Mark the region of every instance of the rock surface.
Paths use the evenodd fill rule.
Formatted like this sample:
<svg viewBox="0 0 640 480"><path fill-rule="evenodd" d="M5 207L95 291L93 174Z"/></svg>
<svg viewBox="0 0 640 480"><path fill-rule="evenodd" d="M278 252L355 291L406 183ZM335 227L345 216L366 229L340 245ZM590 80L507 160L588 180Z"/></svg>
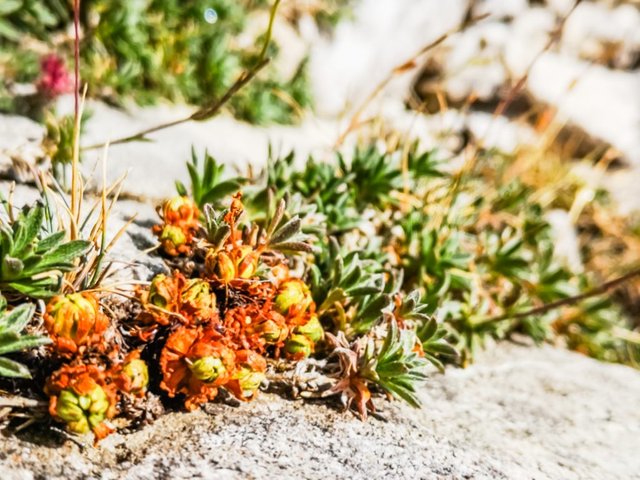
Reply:
<svg viewBox="0 0 640 480"><path fill-rule="evenodd" d="M444 376L434 375L420 393L424 406L416 410L398 402L377 401L388 421L370 419L364 424L350 414L339 412L326 405L287 400L265 393L256 401L236 408L220 404L210 405L206 411L170 414L136 433L110 436L96 448L89 446L83 449L53 433L31 432L0 438L0 473L3 480L34 479L155 479L342 478L365 479L402 478L441 479L513 479L614 480L640 478L640 412L636 407L640 392L640 373L627 367L599 363L580 355L546 346L541 348L504 343L480 355L476 364L465 370L449 369Z"/></svg>

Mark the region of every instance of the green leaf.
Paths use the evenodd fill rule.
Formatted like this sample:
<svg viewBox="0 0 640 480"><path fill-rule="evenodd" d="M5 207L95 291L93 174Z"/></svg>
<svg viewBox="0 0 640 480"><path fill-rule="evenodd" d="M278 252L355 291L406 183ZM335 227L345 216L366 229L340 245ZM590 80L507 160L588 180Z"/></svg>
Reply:
<svg viewBox="0 0 640 480"><path fill-rule="evenodd" d="M184 196L185 196L189 193L188 192L185 186L182 182L178 181L175 182L176 189L179 195Z"/></svg>
<svg viewBox="0 0 640 480"><path fill-rule="evenodd" d="M0 355L8 353L11 353L33 348L51 343L51 340L47 337L35 335L21 335L15 332L5 332L0 334Z"/></svg>
<svg viewBox="0 0 640 480"><path fill-rule="evenodd" d="M0 334L6 332L19 332L23 330L31 319L35 311L35 306L32 304L22 304L0 317Z"/></svg>
<svg viewBox="0 0 640 480"><path fill-rule="evenodd" d="M23 0L3 0L0 4L0 16L7 16L10 14L15 12L21 8L23 4Z"/></svg>
<svg viewBox="0 0 640 480"><path fill-rule="evenodd" d="M26 366L18 362L8 359L9 358L0 357L0 376L12 378L31 378L31 374Z"/></svg>
<svg viewBox="0 0 640 480"><path fill-rule="evenodd" d="M60 245L64 238L66 233L65 231L60 231L48 236L39 242L38 243L37 248L35 252L37 254L42 254L47 252L56 248Z"/></svg>
<svg viewBox="0 0 640 480"><path fill-rule="evenodd" d="M4 37L5 38L12 41L19 41L21 37L21 33L7 21L1 18L0 19L0 38Z"/></svg>
<svg viewBox="0 0 640 480"><path fill-rule="evenodd" d="M209 203L215 203L219 201L223 198L238 191L242 185L242 182L238 180L230 180L219 183L204 193L202 197L198 203L202 205Z"/></svg>
<svg viewBox="0 0 640 480"><path fill-rule="evenodd" d="M35 205L34 207L30 208L24 216L22 214L16 222L15 226L14 243L11 254L19 257L24 255L26 249L31 243L35 241L37 236L40 231L44 217L44 208L40 205Z"/></svg>
<svg viewBox="0 0 640 480"><path fill-rule="evenodd" d="M74 240L61 245L46 254L38 264L36 269L31 269L31 274L35 274L53 268L63 268L68 269L72 264L71 262L88 251L91 246L90 242L82 240Z"/></svg>
<svg viewBox="0 0 640 480"><path fill-rule="evenodd" d="M46 299L56 294L59 287L60 283L59 278L44 278L36 280L29 278L20 281L8 283L8 286L12 289L25 295L32 298L39 298Z"/></svg>
<svg viewBox="0 0 640 480"><path fill-rule="evenodd" d="M299 216L295 216L277 230L275 232L271 238L271 242L275 244L284 242L284 241L297 234L300 230L301 226L301 222Z"/></svg>

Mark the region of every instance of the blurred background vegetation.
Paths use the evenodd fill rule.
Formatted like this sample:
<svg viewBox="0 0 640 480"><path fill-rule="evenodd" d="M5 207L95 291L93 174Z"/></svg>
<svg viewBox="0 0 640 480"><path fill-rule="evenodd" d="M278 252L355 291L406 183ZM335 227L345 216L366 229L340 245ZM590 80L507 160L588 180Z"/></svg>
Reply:
<svg viewBox="0 0 640 480"><path fill-rule="evenodd" d="M83 0L81 12L81 77L89 87L88 95L118 105L130 99L140 104L148 104L164 100L197 104L221 96L241 72L255 61L263 41L264 32L262 22L257 28L255 20L267 20L271 3L264 0ZM68 67L73 66L73 18L71 2L66 0L2 0L0 9L0 108L6 111L21 110L14 91L17 84L34 84L40 74L40 62L44 56L54 54L65 60ZM311 101L307 87L306 63L304 59L287 79L272 66L231 101L230 108L236 117L258 124L296 122L300 109L308 107ZM322 0L305 6L304 12L295 7L288 9L282 17L292 22L303 13L312 15L320 29L330 29L341 16L347 14L350 0ZM268 54L276 57L279 49L287 46L271 42Z"/></svg>

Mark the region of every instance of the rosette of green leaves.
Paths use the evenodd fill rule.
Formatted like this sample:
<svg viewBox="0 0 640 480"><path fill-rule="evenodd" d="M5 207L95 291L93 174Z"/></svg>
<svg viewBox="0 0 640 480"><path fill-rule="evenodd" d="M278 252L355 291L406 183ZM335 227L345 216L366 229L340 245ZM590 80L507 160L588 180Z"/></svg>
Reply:
<svg viewBox="0 0 640 480"><path fill-rule="evenodd" d="M90 243L83 240L64 242L65 232L61 231L42 237L42 228L45 214L43 205L37 204L32 207L24 209L14 221L0 225L0 290L6 294L19 294L34 298L47 298L57 293L63 272L70 271L76 267L75 260L89 250Z"/></svg>

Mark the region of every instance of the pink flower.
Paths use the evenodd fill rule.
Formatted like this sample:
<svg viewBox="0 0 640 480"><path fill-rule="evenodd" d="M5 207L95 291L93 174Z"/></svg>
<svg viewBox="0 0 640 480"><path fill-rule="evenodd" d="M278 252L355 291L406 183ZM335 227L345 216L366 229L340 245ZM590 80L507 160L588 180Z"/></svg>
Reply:
<svg viewBox="0 0 640 480"><path fill-rule="evenodd" d="M62 94L72 91L72 82L65 65L64 60L55 54L49 54L41 59L41 72L40 77L37 83L37 89L40 94L48 98L52 99Z"/></svg>

